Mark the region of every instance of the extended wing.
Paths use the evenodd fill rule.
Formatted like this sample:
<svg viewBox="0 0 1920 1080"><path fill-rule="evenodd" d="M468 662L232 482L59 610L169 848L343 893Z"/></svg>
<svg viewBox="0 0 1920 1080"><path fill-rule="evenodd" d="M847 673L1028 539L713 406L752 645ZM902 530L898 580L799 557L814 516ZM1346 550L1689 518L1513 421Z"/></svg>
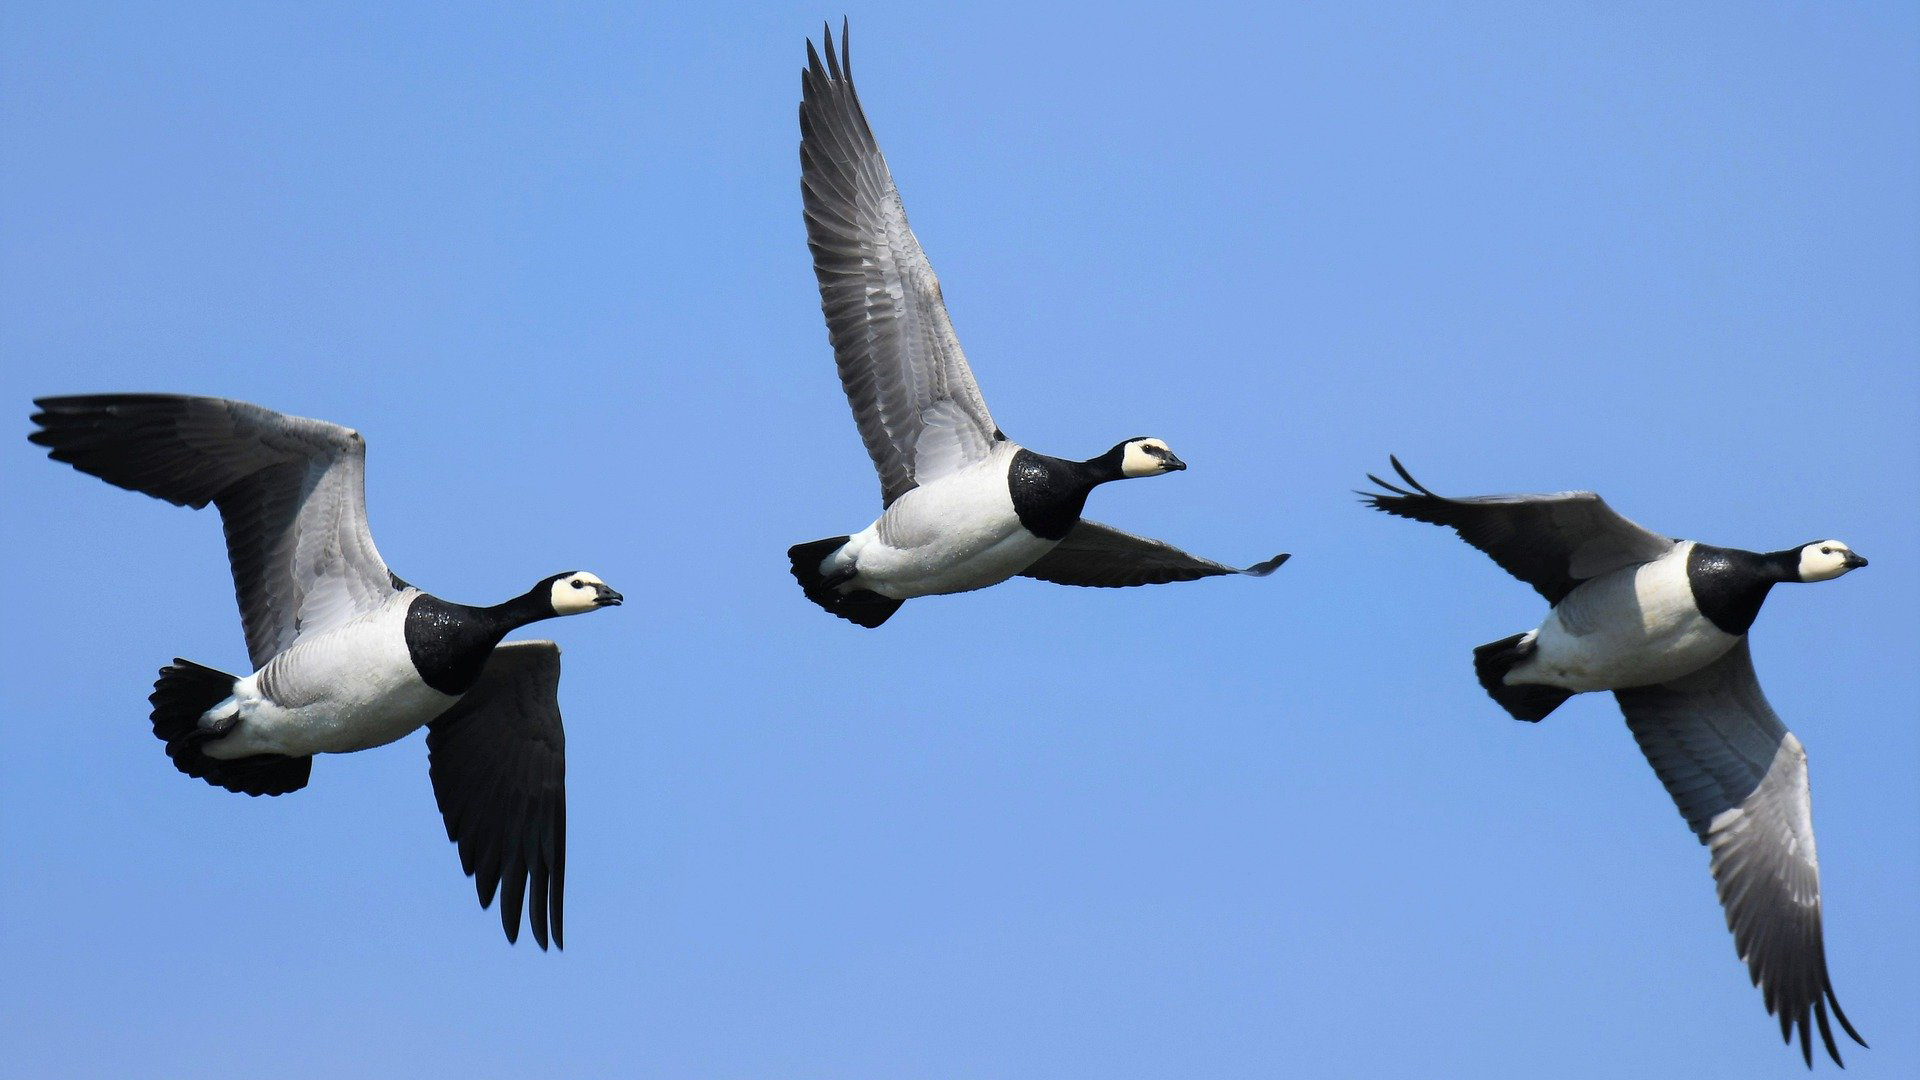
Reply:
<svg viewBox="0 0 1920 1080"><path fill-rule="evenodd" d="M1124 587L1194 580L1206 577L1237 574L1265 577L1291 557L1285 553L1243 569L1198 557L1158 540L1130 534L1106 525L1082 519L1063 540L1021 575L1059 584L1095 587Z"/></svg>
<svg viewBox="0 0 1920 1080"><path fill-rule="evenodd" d="M1531 585L1550 602L1556 604L1583 581L1620 568L1652 561L1671 551L1675 541L1652 532L1619 515L1596 494L1582 491L1455 498L1438 496L1413 479L1397 458L1390 458L1406 489L1369 474L1368 479L1389 493L1361 493L1368 504L1387 513L1453 528L1465 541L1484 552L1509 573Z"/></svg>
<svg viewBox="0 0 1920 1080"><path fill-rule="evenodd" d="M1667 684L1615 692L1635 738L1688 823L1711 852L1711 868L1737 949L1789 1042L1797 1026L1805 1058L1811 1065L1810 1012L1833 1061L1842 1061L1828 1022L1828 1007L1848 1035L1865 1046L1841 1010L1831 984L1824 949L1819 876L1805 750L1765 700L1757 681L1745 639L1725 656L1701 671Z"/></svg>
<svg viewBox="0 0 1920 1080"><path fill-rule="evenodd" d="M50 457L118 486L197 509L213 502L222 516L233 577L251 659L256 669L305 634L340 624L377 607L396 591L396 580L382 561L368 529L364 500L364 440L349 428L224 399L154 393L40 398L30 441L48 448Z"/></svg>
<svg viewBox="0 0 1920 1080"><path fill-rule="evenodd" d="M430 777L449 838L457 844L463 870L473 878L482 908L490 905L498 889L502 922L509 942L517 942L523 903L530 898L526 919L540 948L563 947L563 905L566 837L565 738L557 702L560 661L559 647L549 641L516 641L496 647L477 682L453 707L429 724Z"/></svg>
<svg viewBox="0 0 1920 1080"><path fill-rule="evenodd" d="M986 457L999 436L949 321L937 279L907 221L900 197L854 90L844 29L838 56L829 30L825 37L825 62L809 41L800 112L802 184L808 238L839 373L860 433L881 479L884 503L889 505L904 492Z"/></svg>

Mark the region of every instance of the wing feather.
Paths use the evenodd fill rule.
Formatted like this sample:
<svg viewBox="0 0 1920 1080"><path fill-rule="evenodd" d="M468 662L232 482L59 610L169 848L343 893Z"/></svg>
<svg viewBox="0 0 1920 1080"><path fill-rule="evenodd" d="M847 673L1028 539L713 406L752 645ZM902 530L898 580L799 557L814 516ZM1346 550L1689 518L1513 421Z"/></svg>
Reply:
<svg viewBox="0 0 1920 1080"><path fill-rule="evenodd" d="M1669 552L1676 541L1650 531L1621 516L1593 492L1575 491L1547 494L1505 495L1454 498L1437 496L1414 479L1396 458L1389 458L1406 488L1369 474L1368 479L1386 492L1361 492L1364 501L1380 511L1449 528L1555 605L1583 581L1617 569L1652 561Z"/></svg>
<svg viewBox="0 0 1920 1080"><path fill-rule="evenodd" d="M1804 1057L1811 1065L1810 1019L1816 1023L1827 1052L1837 1064L1842 1060L1829 1024L1828 1010L1853 1040L1866 1046L1840 1008L1828 973L1821 920L1821 902L1806 755L1800 742L1786 727L1762 695L1744 638L1725 657L1699 672L1667 684L1615 692L1632 733L1691 828L1710 851L1710 866L1736 947L1770 1014L1777 1016L1786 1040L1797 1028Z"/></svg>
<svg viewBox="0 0 1920 1080"><path fill-rule="evenodd" d="M1130 534L1106 525L1084 519L1077 523L1063 540L1021 575L1064 585L1115 588L1195 580L1206 577L1237 574L1265 577L1290 557L1285 553L1243 569L1192 555L1161 541Z"/></svg>
<svg viewBox="0 0 1920 1080"><path fill-rule="evenodd" d="M48 456L112 484L196 509L213 503L220 511L249 652L256 669L307 633L336 625L381 605L396 589L395 580L376 550L367 524L364 500L364 440L348 428L225 399L153 394L120 394L40 398L29 440L48 449Z"/></svg>
<svg viewBox="0 0 1920 1080"><path fill-rule="evenodd" d="M498 892L503 927L509 942L517 941L523 910L539 948L564 947L562 898L565 862L565 737L557 701L560 660L559 648L549 640L504 643L493 651L478 681L458 703L429 724L428 743L431 781L450 841L456 843L463 871L472 876L482 908L489 906Z"/></svg>
<svg viewBox="0 0 1920 1080"><path fill-rule="evenodd" d="M999 435L951 326L936 277L908 223L899 195L854 89L844 26L838 54L829 30L824 37L824 61L810 40L800 105L802 190L809 244L840 377L863 440L881 479L884 503L889 505L906 491L987 456Z"/></svg>

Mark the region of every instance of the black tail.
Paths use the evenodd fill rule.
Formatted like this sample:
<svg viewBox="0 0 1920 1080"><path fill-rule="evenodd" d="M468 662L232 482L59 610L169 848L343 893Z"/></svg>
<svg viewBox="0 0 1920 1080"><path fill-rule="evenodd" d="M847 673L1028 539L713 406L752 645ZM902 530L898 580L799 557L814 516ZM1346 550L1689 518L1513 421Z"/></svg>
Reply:
<svg viewBox="0 0 1920 1080"><path fill-rule="evenodd" d="M840 591L838 587L844 580L831 580L820 571L823 561L851 538L845 535L792 546L788 551L792 573L809 599L834 615L868 628L878 627L886 621L905 601L888 598L868 590Z"/></svg>
<svg viewBox="0 0 1920 1080"><path fill-rule="evenodd" d="M161 669L151 697L153 733L166 744L166 752L180 771L231 791L255 796L284 794L306 786L313 758L266 754L228 760L209 757L199 748L209 735L199 727L199 719L207 710L232 694L237 677L177 657L172 664Z"/></svg>
<svg viewBox="0 0 1920 1080"><path fill-rule="evenodd" d="M1475 668L1480 682L1493 699L1517 719L1534 723L1542 719L1573 695L1572 691L1544 685L1507 685L1503 678L1517 664L1534 654L1535 648L1531 641L1521 644L1528 634L1517 634L1479 647L1474 650Z"/></svg>

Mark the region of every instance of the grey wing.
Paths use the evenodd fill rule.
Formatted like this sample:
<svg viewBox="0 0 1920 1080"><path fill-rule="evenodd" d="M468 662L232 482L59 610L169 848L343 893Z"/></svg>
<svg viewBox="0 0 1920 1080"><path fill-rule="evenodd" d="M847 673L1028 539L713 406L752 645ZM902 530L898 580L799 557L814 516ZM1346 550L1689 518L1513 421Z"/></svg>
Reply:
<svg viewBox="0 0 1920 1080"><path fill-rule="evenodd" d="M517 942L523 904L529 899L526 919L540 948L563 947L563 905L566 831L565 778L565 739L557 698L560 664L559 648L549 640L500 644L492 653L477 683L452 707L429 724L430 778L449 839L457 844L463 870L473 878L482 908L490 906L497 888L500 896L500 914L508 942Z"/></svg>
<svg viewBox="0 0 1920 1080"><path fill-rule="evenodd" d="M1285 553L1243 569L1197 557L1163 542L1138 536L1090 520L1079 521L1063 540L1021 575L1059 584L1095 587L1123 587L1193 580L1206 577L1237 574L1265 577L1291 557Z"/></svg>
<svg viewBox="0 0 1920 1080"><path fill-rule="evenodd" d="M1789 1042L1797 1026L1805 1059L1811 1064L1809 1013L1815 1018L1826 1049L1837 1064L1841 1059L1828 1022L1827 1007L1850 1037L1865 1046L1841 1010L1829 978L1823 942L1819 880L1805 751L1763 697L1753 669L1747 643L1744 639L1725 656L1701 671L1667 684L1615 692L1635 738L1692 829L1710 849L1712 873L1738 952Z"/></svg>
<svg viewBox="0 0 1920 1080"><path fill-rule="evenodd" d="M174 395L127 394L40 398L30 441L49 449L49 457L113 484L196 509L212 503L220 510L249 652L256 669L306 633L337 625L380 605L396 591L395 579L380 557L368 530L364 500L364 440L351 429L224 399Z"/></svg>
<svg viewBox="0 0 1920 1080"><path fill-rule="evenodd" d="M1387 493L1361 493L1365 502L1381 511L1415 520L1451 527L1462 539L1492 557L1507 572L1532 586L1555 605L1583 581L1617 569L1652 561L1671 551L1675 541L1646 529L1621 516L1592 491L1454 498L1437 496L1414 479L1395 457L1390 459L1405 488L1387 482L1371 474L1367 477Z"/></svg>
<svg viewBox="0 0 1920 1080"><path fill-rule="evenodd" d="M825 63L809 40L800 111L803 203L809 243L840 378L864 442L881 479L884 503L889 505L904 492L988 456L999 435L952 329L937 279L908 223L900 198L853 87L844 28L838 56L829 30L825 37Z"/></svg>

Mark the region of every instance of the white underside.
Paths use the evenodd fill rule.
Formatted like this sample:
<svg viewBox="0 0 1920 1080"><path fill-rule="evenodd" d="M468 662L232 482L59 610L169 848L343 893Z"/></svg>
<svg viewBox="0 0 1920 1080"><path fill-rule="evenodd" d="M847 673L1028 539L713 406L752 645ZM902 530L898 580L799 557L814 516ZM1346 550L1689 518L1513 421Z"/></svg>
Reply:
<svg viewBox="0 0 1920 1080"><path fill-rule="evenodd" d="M1688 556L1694 544L1687 541L1654 562L1617 570L1585 582L1568 595L1533 633L1536 653L1506 673L1506 684L1543 684L1581 692L1619 689L1667 682L1693 672L1717 660L1741 639L1719 629L1698 611L1687 576Z"/></svg>
<svg viewBox="0 0 1920 1080"><path fill-rule="evenodd" d="M988 458L902 495L874 522L826 559L823 568L829 575L851 564L857 573L841 590L864 589L895 599L968 591L993 585L1022 572L1058 543L1033 536L1020 524L1008 491L1007 472L1016 446L1003 442Z"/></svg>
<svg viewBox="0 0 1920 1080"><path fill-rule="evenodd" d="M418 591L406 590L376 610L343 625L303 639L236 685L234 695L209 710L202 723L239 712L239 724L224 737L202 745L209 757L228 759L264 753L295 755L350 752L390 743L424 726L459 699L425 686L413 666L404 640L405 611Z"/></svg>

